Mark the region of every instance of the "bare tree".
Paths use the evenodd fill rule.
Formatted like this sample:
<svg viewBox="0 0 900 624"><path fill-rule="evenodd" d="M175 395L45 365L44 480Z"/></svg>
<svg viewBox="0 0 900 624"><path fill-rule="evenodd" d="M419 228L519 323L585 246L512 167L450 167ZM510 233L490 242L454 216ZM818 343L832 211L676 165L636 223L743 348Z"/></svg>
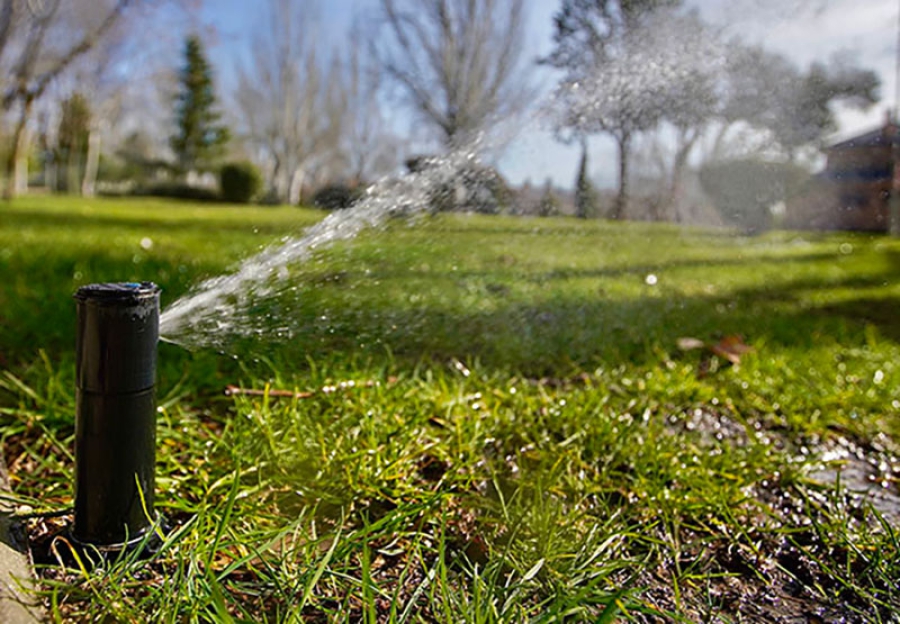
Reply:
<svg viewBox="0 0 900 624"><path fill-rule="evenodd" d="M564 70L566 74L559 84L551 112L556 114L560 138L566 140L579 139L588 134L604 133L614 139L618 152L618 190L610 217L617 219L624 218L629 194L629 169L632 144L639 135L667 124L675 128L678 144L669 194L674 197L678 192L677 182L693 146L700 136L717 100L715 91L721 55L714 38L694 13L682 13L671 7L679 3L669 0L564 0L556 19L556 49L543 61ZM655 218L664 216L658 210Z"/></svg>
<svg viewBox="0 0 900 624"><path fill-rule="evenodd" d="M324 182L345 178L349 165L349 144L345 143L344 138L353 111L351 107L356 104L350 98L349 82L343 60L336 52L331 58L322 95L320 133L317 148L310 163L308 177L313 186L318 186Z"/></svg>
<svg viewBox="0 0 900 624"><path fill-rule="evenodd" d="M127 49L138 23L126 16L114 26L103 40L74 64L71 73L73 86L90 99L92 113L88 131L84 171L80 186L81 195L90 197L95 194L101 151L121 114L129 83L134 79L131 73L122 71L117 62L127 55Z"/></svg>
<svg viewBox="0 0 900 624"><path fill-rule="evenodd" d="M5 192L6 196L12 196L23 187L24 180L23 165L29 139L27 125L35 103L44 93L50 84L57 78L75 61L93 48L115 24L132 0L116 0L112 2L92 3L90 7L64 3L60 0L4 0L0 9L0 65L9 77L2 85L0 104L3 114L15 111L17 115L12 136L12 145L6 167L8 181ZM91 20L84 20L86 8L90 8Z"/></svg>
<svg viewBox="0 0 900 624"><path fill-rule="evenodd" d="M533 93L528 80L529 72L524 63L526 16L524 0L381 0L381 23L373 42L374 52L387 76L399 90L405 101L438 135L446 146L464 142L493 122L519 113L530 103Z"/></svg>
<svg viewBox="0 0 900 624"><path fill-rule="evenodd" d="M350 181L356 183L367 181L380 174L388 173L402 161L400 140L389 130L380 102L380 94L382 83L382 72L373 58L367 55L362 45L363 38L361 28L355 26L351 33L349 55L345 62L343 91L346 102L346 117L342 125L341 142Z"/></svg>
<svg viewBox="0 0 900 624"><path fill-rule="evenodd" d="M249 145L268 166L269 183L276 197L283 202L298 203L305 179L325 140L329 124L325 106L328 90L323 88L324 72L318 50L321 44L316 35L320 25L315 6L288 0L271 0L267 5L265 19L260 22L253 38L249 65L239 67L235 103L242 116L240 131Z"/></svg>
<svg viewBox="0 0 900 624"><path fill-rule="evenodd" d="M662 122L674 130L674 150L666 192L653 215L654 219L679 220L679 211L682 200L682 179L692 151L714 118L720 102L719 85L724 69L725 48L717 31L705 24L695 12L680 14L668 9L660 9L655 17L660 24L650 29L654 32L653 42L661 48L661 56L668 61L668 70L672 73L666 89Z"/></svg>

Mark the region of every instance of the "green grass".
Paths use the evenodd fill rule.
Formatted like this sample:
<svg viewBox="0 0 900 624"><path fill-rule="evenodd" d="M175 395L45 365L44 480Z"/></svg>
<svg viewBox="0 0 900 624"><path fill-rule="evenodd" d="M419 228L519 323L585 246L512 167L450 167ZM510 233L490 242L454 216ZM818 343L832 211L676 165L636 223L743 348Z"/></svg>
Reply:
<svg viewBox="0 0 900 624"><path fill-rule="evenodd" d="M289 338L233 343L238 359L206 350L190 353L166 343L160 347L157 507L174 523L160 551L148 562L125 558L92 570L42 564L39 593L55 621L425 621L454 622L585 621L748 621L816 615L856 621L888 621L900 607L898 456L900 392L900 243L881 236L776 232L746 239L725 231L681 229L664 225L445 215L366 234L291 268L290 286L273 301L257 302L254 321L275 319L292 330ZM0 206L0 418L16 499L38 546L63 522L72 503L74 289L99 281L152 280L163 286L163 307L205 277L217 275L264 246L323 217L313 210L189 205L176 202L29 198ZM735 366L708 350L681 351L678 339L691 336L711 345L736 334L752 347ZM228 384L264 391L262 395L223 396Z"/></svg>

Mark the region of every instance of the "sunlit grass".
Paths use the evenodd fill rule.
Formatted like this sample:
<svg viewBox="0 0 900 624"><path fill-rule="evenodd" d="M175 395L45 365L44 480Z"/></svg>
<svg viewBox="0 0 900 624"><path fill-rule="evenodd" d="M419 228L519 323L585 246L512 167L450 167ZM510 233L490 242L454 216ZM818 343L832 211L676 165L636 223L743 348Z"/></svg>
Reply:
<svg viewBox="0 0 900 624"><path fill-rule="evenodd" d="M291 269L294 291L257 309L291 319L291 339L236 345L240 358L160 346L157 507L173 523L162 548L149 562L127 559L88 572L42 567L41 595L55 620L184 621L651 621L655 617L686 621L822 613L876 621L900 608L897 475L899 320L900 244L880 236L776 232L748 239L724 231L555 219L442 216L368 233ZM71 507L73 413L72 362L75 287L97 281L154 280L164 288L164 306L196 283L321 217L316 211L152 202L40 198L0 206L0 399L6 457L23 515ZM821 478L822 454L843 443L854 445L883 484L881 501L853 494L866 484ZM735 334L751 347L735 366L709 350L681 351L678 338L693 337L711 346ZM50 519L30 519L33 535L49 529ZM223 396L230 384L263 392ZM825 459L832 470L854 459Z"/></svg>

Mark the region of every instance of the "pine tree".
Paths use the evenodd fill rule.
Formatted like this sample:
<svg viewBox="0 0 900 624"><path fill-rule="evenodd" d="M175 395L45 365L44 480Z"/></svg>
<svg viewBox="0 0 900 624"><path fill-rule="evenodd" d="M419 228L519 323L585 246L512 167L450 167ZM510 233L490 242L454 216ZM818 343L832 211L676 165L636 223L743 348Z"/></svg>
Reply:
<svg viewBox="0 0 900 624"><path fill-rule="evenodd" d="M560 201L557 195L554 191L551 177L547 179L544 186L544 191L538 205L538 216L544 217L557 216L560 211Z"/></svg>
<svg viewBox="0 0 900 624"><path fill-rule="evenodd" d="M58 130L58 161L65 164L66 174L64 181L64 188L66 192L75 193L79 190L83 164L86 156L88 137L90 129L91 113L87 99L80 92L76 92L61 103L61 118Z"/></svg>
<svg viewBox="0 0 900 624"><path fill-rule="evenodd" d="M588 177L587 154L587 143L583 139L582 144L582 152L576 181L574 201L575 205L575 216L583 219L596 214L597 205L596 195L592 185Z"/></svg>
<svg viewBox="0 0 900 624"><path fill-rule="evenodd" d="M201 41L195 34L186 39L184 51L184 63L179 76L179 91L175 98L176 134L170 139L170 144L175 153L179 170L184 173L194 170L207 169L221 154L230 136L227 128L219 123L221 115L215 109L216 101L211 67L206 59Z"/></svg>

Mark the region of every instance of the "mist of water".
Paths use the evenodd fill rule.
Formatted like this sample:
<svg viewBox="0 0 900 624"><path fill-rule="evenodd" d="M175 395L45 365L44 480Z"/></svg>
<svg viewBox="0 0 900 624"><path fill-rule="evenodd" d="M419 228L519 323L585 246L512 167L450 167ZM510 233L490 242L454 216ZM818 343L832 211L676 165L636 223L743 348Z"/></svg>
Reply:
<svg viewBox="0 0 900 624"><path fill-rule="evenodd" d="M289 264L308 260L314 251L323 249L336 242L353 238L366 229L379 227L392 217L414 215L428 210L435 195L453 187L461 172L478 163L480 140L476 140L464 148L455 150L442 157L429 160L429 165L420 171L382 180L368 188L364 197L348 209L335 211L297 237L288 237L242 262L233 272L206 280L164 310L160 319L160 333L163 340L189 348L209 347L223 349L235 338L271 336L281 338L289 337L294 332L287 318L260 317L253 309L255 302L283 294L294 285L287 278Z"/></svg>

